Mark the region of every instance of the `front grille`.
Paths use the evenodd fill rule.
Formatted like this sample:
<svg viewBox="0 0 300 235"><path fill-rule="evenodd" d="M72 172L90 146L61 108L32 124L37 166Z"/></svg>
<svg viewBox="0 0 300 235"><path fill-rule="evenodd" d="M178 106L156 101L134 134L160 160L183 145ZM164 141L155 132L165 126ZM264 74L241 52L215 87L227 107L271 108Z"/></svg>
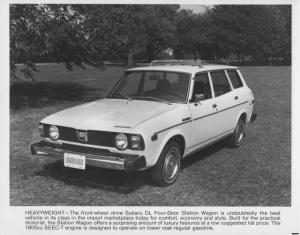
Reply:
<svg viewBox="0 0 300 235"><path fill-rule="evenodd" d="M92 130L88 131L88 140L90 140L92 145L98 145L114 147L115 145L115 137L117 134L118 133L109 132L99 131L95 131Z"/></svg>
<svg viewBox="0 0 300 235"><path fill-rule="evenodd" d="M87 132L88 140L87 142L81 141L78 138L76 132L77 130L74 128L65 127L61 126L56 126L58 127L60 136L59 135L59 140L69 141L72 142L89 144L110 147L115 147L115 137L117 133L113 132L100 131L88 130ZM45 125L45 131L46 137L49 137L49 129L50 125Z"/></svg>
<svg viewBox="0 0 300 235"><path fill-rule="evenodd" d="M110 153L110 151L106 149L101 149L89 147L73 145L71 144L64 144L66 143L62 144L62 149L69 151L76 152L80 152L89 154L100 155L104 153Z"/></svg>

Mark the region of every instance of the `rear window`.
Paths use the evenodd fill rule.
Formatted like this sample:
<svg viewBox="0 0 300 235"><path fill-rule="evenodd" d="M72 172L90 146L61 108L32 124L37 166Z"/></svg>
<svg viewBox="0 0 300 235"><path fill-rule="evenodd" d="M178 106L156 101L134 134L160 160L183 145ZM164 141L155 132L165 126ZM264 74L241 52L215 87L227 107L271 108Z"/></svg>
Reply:
<svg viewBox="0 0 300 235"><path fill-rule="evenodd" d="M230 85L225 73L225 71L218 71L214 72L210 72L211 77L213 85L215 96L215 97L220 96L227 93L231 91Z"/></svg>
<svg viewBox="0 0 300 235"><path fill-rule="evenodd" d="M243 87L243 84L239 75L237 71L235 70L228 70L227 73L231 81L233 88L236 88Z"/></svg>

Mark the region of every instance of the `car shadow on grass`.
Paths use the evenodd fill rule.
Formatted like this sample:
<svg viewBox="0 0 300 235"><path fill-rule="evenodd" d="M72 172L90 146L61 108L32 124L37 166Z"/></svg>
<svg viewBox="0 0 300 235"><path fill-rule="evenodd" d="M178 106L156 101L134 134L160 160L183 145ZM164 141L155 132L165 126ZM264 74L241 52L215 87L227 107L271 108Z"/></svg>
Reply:
<svg viewBox="0 0 300 235"><path fill-rule="evenodd" d="M182 169L188 168L189 166L206 158L210 157L219 151L220 151L225 148L228 148L228 140L226 139L224 139L208 147L198 151L189 156L182 161Z"/></svg>
<svg viewBox="0 0 300 235"><path fill-rule="evenodd" d="M89 88L79 83L73 82L56 82L42 81L40 82L36 81L34 82L25 81L21 82L16 82L10 86L10 109L16 110L31 107L31 108L42 107L55 104L64 101L89 101L94 98L90 96L95 94L95 89L96 89L99 95L97 98L101 98L101 93L105 89L98 88Z"/></svg>
<svg viewBox="0 0 300 235"><path fill-rule="evenodd" d="M88 165L86 170L80 170L69 168L63 166L63 161L56 161L56 162L45 165L41 171L34 173L37 175L51 177L57 180L63 181L65 184L72 185L79 187L86 187L98 189L107 191L111 191L120 193L124 194L128 194L138 189L143 186L151 183L148 176L148 171L134 172L127 172L115 170L106 169L89 166Z"/></svg>
<svg viewBox="0 0 300 235"><path fill-rule="evenodd" d="M91 188L99 189L100 190L111 191L123 194L129 194L146 185L155 186L151 179L150 171L126 172L122 171L105 169L94 167L88 166L86 170L80 170L69 168L64 167L62 161L57 161L46 165L45 164L42 171L35 172L36 175L47 177L51 177L57 180L64 182L65 184L72 185L82 188L86 187ZM183 160L182 165L183 169L187 168L193 164L213 155L215 153L227 147L226 141L222 141L196 153Z"/></svg>

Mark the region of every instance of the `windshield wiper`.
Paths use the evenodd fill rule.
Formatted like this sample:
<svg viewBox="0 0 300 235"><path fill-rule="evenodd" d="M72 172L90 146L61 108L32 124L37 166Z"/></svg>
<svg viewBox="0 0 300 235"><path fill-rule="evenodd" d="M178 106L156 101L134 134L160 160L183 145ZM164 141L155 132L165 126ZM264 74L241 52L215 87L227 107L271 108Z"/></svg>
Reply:
<svg viewBox="0 0 300 235"><path fill-rule="evenodd" d="M124 99L126 99L130 101L132 101L132 98L128 96L124 95L120 93L113 93L113 94L109 96L111 97L116 97L116 96L120 97Z"/></svg>
<svg viewBox="0 0 300 235"><path fill-rule="evenodd" d="M173 104L169 102L155 97L149 96L134 96L134 98L146 99L151 100L152 100L168 104L168 105L172 105Z"/></svg>

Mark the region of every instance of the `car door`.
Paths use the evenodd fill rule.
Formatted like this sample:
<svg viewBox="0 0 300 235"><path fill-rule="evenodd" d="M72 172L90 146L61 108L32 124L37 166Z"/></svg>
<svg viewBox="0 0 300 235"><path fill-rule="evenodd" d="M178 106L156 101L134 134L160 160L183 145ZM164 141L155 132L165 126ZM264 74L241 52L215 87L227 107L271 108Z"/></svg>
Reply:
<svg viewBox="0 0 300 235"><path fill-rule="evenodd" d="M192 97L189 103L189 106L192 117L192 125L191 142L191 146L189 147L190 151L197 149L205 145L211 141L218 134L218 130L216 129L217 121L217 110L215 106L215 101L212 94L212 89L208 74L207 72L203 72L195 75L194 82ZM203 99L196 103L196 95L203 95Z"/></svg>
<svg viewBox="0 0 300 235"><path fill-rule="evenodd" d="M211 80L215 98L214 98L217 112L216 116L217 124L215 128L218 129L218 136L226 135L231 132L235 128L236 114L235 115L236 109L236 101L234 93L232 91L232 87L224 70L220 70L218 71L213 71L209 72Z"/></svg>

